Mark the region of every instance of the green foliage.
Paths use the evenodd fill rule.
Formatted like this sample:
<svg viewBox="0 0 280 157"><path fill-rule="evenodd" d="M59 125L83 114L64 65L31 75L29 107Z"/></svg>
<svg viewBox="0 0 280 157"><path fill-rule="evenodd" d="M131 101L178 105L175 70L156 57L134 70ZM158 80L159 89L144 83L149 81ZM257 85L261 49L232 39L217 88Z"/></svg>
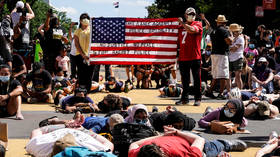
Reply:
<svg viewBox="0 0 280 157"><path fill-rule="evenodd" d="M167 10L163 9L161 9L157 8L156 4L152 4L151 6L146 7L146 10L147 8L149 14L147 18L160 18L164 17L165 14L167 14Z"/></svg>

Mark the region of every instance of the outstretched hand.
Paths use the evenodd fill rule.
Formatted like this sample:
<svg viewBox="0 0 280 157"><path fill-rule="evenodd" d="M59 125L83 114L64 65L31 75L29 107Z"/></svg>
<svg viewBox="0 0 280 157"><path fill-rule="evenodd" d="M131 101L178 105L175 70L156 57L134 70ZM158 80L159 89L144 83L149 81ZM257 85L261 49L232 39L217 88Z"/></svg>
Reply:
<svg viewBox="0 0 280 157"><path fill-rule="evenodd" d="M170 125L166 126L164 126L164 135L167 136L176 135L178 131L178 130L173 127Z"/></svg>

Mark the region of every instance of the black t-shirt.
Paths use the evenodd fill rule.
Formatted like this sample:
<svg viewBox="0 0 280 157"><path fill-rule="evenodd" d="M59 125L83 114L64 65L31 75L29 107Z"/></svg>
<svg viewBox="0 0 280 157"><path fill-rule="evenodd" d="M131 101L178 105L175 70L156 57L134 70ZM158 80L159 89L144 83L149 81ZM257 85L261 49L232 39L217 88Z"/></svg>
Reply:
<svg viewBox="0 0 280 157"><path fill-rule="evenodd" d="M21 71L21 66L23 66L25 64L24 61L21 56L17 54L13 54L13 55L12 59L13 57L12 65L13 71L12 69L13 73L17 73Z"/></svg>
<svg viewBox="0 0 280 157"><path fill-rule="evenodd" d="M29 81L27 82L32 81L33 86L36 91L40 92L46 89L47 86L51 84L52 80L51 74L48 71L44 70L43 69L42 73L38 74L30 73L27 75L26 80Z"/></svg>
<svg viewBox="0 0 280 157"><path fill-rule="evenodd" d="M267 40L269 41L265 40L261 40L260 44L262 48L263 47L264 47L268 49L274 48L274 44L272 40Z"/></svg>
<svg viewBox="0 0 280 157"><path fill-rule="evenodd" d="M210 36L211 37L212 45L212 53L210 54L214 54L227 55L228 50L229 52L229 47L226 42L225 39L229 37L230 35L229 31L223 26L218 26L217 28L213 30Z"/></svg>
<svg viewBox="0 0 280 157"><path fill-rule="evenodd" d="M5 37L4 37L0 35L0 65L3 64L7 64L7 62L11 62L12 61L12 57L10 51L11 51L9 47L7 41L6 43Z"/></svg>
<svg viewBox="0 0 280 157"><path fill-rule="evenodd" d="M270 69L275 70L276 68L276 62L274 58L275 57L267 56L266 57L267 61L269 62L268 66Z"/></svg>
<svg viewBox="0 0 280 157"><path fill-rule="evenodd" d="M25 27L23 28L21 28L21 33L18 38L14 40L13 48L17 50L22 49L26 49L28 46L30 41L30 37L29 33L30 34L29 30Z"/></svg>
<svg viewBox="0 0 280 157"><path fill-rule="evenodd" d="M43 50L47 53L44 53L44 55L54 57L58 56L60 51L60 48L62 44L61 37L64 36L65 32L63 28L59 26L60 27L54 28L50 28L45 34L45 41L43 45L45 45L42 47L46 50Z"/></svg>
<svg viewBox="0 0 280 157"><path fill-rule="evenodd" d="M5 83L5 84L0 81L0 95L7 95L5 94L12 92L15 88L16 90L17 86L21 86L20 82L16 80L12 80L12 81L9 82L11 83Z"/></svg>

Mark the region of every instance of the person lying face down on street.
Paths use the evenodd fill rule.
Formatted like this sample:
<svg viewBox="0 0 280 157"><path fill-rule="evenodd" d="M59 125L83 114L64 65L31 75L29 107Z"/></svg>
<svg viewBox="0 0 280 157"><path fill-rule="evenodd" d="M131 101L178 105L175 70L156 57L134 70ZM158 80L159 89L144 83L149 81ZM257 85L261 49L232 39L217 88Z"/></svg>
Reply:
<svg viewBox="0 0 280 157"><path fill-rule="evenodd" d="M145 124L143 125L151 126L151 124L149 118L149 114L146 106L142 104L137 104L128 109L128 112L129 116L125 118L125 122L130 123Z"/></svg>

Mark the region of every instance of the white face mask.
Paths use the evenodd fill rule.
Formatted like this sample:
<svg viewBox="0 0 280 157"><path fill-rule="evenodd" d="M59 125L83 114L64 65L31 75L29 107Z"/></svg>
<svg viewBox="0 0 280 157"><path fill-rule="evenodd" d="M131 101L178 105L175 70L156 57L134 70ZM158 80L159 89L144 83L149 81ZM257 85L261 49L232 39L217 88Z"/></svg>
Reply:
<svg viewBox="0 0 280 157"><path fill-rule="evenodd" d="M61 81L65 78L62 76L56 76L56 80Z"/></svg>
<svg viewBox="0 0 280 157"><path fill-rule="evenodd" d="M89 24L89 20L87 19L83 19L81 22L82 25L88 26Z"/></svg>
<svg viewBox="0 0 280 157"><path fill-rule="evenodd" d="M226 117L230 118L234 116L235 114L230 112L229 110L224 110L224 113Z"/></svg>
<svg viewBox="0 0 280 157"><path fill-rule="evenodd" d="M193 22L195 20L195 16L191 15L187 15L187 21L189 22Z"/></svg>

